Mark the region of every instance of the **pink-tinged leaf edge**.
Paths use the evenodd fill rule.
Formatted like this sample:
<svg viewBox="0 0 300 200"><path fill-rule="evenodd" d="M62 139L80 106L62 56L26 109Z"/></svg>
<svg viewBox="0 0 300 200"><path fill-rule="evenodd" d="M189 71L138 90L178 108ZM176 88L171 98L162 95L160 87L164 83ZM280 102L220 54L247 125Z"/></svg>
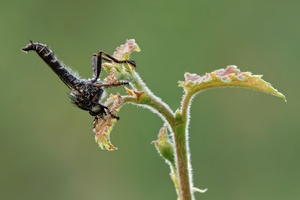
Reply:
<svg viewBox="0 0 300 200"><path fill-rule="evenodd" d="M223 69L219 69L201 76L197 75L198 74L185 73L184 78L185 76L185 81L179 81L179 86L183 87L187 91L193 93L197 93L206 89L218 87L227 87L225 86L234 87L239 87L248 88L260 91L282 98L285 102L286 100L284 95L274 88L273 88L271 84L267 82L262 79L262 75L254 75L250 72L242 72L234 65L230 65Z"/></svg>
<svg viewBox="0 0 300 200"><path fill-rule="evenodd" d="M114 146L113 146L110 140L110 134L117 120L113 118L108 112L107 115L95 119L93 123L94 126L93 131L95 134L95 140L98 144L101 149L105 149L111 151L117 150L118 149ZM110 111L111 112L115 115L116 115L120 108L122 103L122 99L120 94L116 94L116 95L111 94L109 98L107 99L105 103Z"/></svg>
<svg viewBox="0 0 300 200"><path fill-rule="evenodd" d="M140 49L138 45L135 41L134 39L127 39L125 43L116 48L116 50L112 56L118 59L124 60L129 59L130 54L135 51L138 52L140 51Z"/></svg>

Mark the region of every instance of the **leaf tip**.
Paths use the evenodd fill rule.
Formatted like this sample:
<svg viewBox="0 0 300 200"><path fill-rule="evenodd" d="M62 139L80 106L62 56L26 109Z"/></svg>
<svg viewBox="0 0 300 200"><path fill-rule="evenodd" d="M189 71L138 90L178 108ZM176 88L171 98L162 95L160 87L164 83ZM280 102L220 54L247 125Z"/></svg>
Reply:
<svg viewBox="0 0 300 200"><path fill-rule="evenodd" d="M287 99L284 94L281 93L277 91L277 94L274 96L276 96L283 99L285 103L286 101L287 103Z"/></svg>

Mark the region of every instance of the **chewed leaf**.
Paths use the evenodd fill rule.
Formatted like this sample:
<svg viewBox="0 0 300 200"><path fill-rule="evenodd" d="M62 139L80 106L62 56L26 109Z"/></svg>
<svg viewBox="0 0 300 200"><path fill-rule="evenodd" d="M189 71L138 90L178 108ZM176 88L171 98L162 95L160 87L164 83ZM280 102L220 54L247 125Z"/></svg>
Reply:
<svg viewBox="0 0 300 200"><path fill-rule="evenodd" d="M250 72L241 72L235 65L231 65L226 67L226 69L219 69L201 76L195 74L185 73L185 81L179 81L179 86L184 87L188 92L195 93L199 92L206 89L217 87L223 87L227 86L234 87L242 87L249 88L261 91L266 93L271 94L284 99L286 102L286 99L284 95L271 86L271 84L267 82L262 79L262 75L254 75Z"/></svg>
<svg viewBox="0 0 300 200"><path fill-rule="evenodd" d="M111 131L117 120L113 118L108 112L106 116L99 117L94 120L94 128L93 130L95 134L95 139L101 149L106 149L110 151L116 150L117 148L112 145L110 141L110 135ZM122 102L122 98L119 94L115 95L110 94L110 96L104 104L108 107L109 111L115 115L118 111L120 107Z"/></svg>

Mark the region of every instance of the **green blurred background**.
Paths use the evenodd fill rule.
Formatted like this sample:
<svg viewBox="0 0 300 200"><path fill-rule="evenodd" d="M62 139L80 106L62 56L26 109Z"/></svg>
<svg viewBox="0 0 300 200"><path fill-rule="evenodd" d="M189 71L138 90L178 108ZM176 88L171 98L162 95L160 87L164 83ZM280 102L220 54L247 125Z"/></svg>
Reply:
<svg viewBox="0 0 300 200"><path fill-rule="evenodd" d="M179 1L163 0L141 1L51 1L5 1L0 2L0 68L1 72L0 127L0 199L47 200L67 200L130 199L156 200L176 199L176 194L169 176L169 168L159 156L151 142L157 138L158 131L163 124L160 118L147 110L128 105L124 107L119 114L121 118L112 133L111 140L119 149L114 152L102 151L97 147L92 130L92 116L70 105L67 94L68 89L35 53L24 54L20 49L28 43L28 39L48 44L59 58L74 69L78 70L83 77L91 77L91 54L101 49L110 53L127 39L134 38L143 50L139 53L134 53L131 58L137 62L137 71L155 94L161 97L174 110L179 107L183 89L177 87L177 80L183 80L183 72L203 74L233 63L243 70L264 75L264 79L287 96L287 104L281 99L255 91L234 88L208 90L194 99L191 113L190 136L194 182L196 187L209 189L206 194L196 194L196 199L215 200L265 200L300 199L300 160L299 101L300 1L295 0L281 1L253 0Z"/></svg>

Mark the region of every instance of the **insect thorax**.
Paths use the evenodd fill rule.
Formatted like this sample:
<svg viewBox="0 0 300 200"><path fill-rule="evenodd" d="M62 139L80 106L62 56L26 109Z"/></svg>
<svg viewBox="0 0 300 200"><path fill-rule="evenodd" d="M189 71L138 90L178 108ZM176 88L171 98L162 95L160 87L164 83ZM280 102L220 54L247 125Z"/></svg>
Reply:
<svg viewBox="0 0 300 200"><path fill-rule="evenodd" d="M92 82L88 81L84 81L79 84L75 87L77 89L72 89L70 93L70 96L71 102L81 109L84 110L89 111L91 115L95 116L101 113L103 109L100 105L99 107L99 102L103 93L103 88L94 86Z"/></svg>

